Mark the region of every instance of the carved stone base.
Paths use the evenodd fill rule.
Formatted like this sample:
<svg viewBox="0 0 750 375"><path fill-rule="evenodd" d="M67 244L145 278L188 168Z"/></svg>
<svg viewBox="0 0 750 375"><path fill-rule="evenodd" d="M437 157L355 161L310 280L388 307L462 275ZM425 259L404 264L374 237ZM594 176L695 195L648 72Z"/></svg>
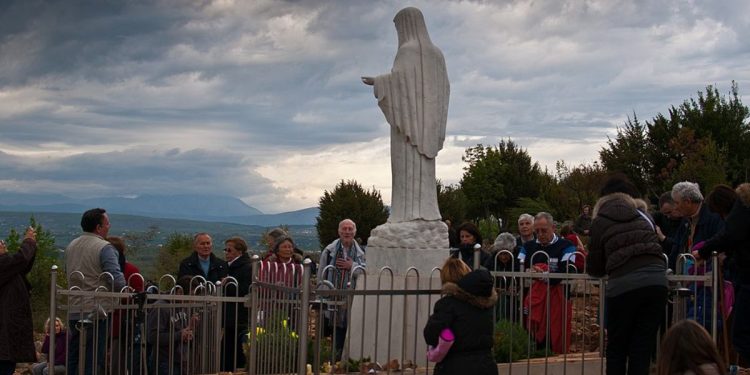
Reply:
<svg viewBox="0 0 750 375"><path fill-rule="evenodd" d="M410 222L388 223L379 226L372 230L368 243L366 254L368 274L373 275L377 274L382 267L390 267L396 275L405 275L407 270L411 267L415 267L419 272L420 276L429 276L434 267L440 267L449 255L448 229L446 224L441 221L430 221L419 220Z"/></svg>
<svg viewBox="0 0 750 375"><path fill-rule="evenodd" d="M412 221L394 223L390 222L381 225L372 230L368 242L368 247L409 249L428 249L439 250L448 249L449 246L447 225L443 222L438 220L433 221L417 220Z"/></svg>

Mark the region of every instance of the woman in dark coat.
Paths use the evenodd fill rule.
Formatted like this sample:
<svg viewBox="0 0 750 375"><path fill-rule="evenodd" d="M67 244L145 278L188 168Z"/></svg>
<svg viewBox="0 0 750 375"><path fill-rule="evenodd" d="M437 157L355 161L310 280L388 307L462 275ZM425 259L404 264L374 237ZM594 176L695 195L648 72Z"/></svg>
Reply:
<svg viewBox="0 0 750 375"><path fill-rule="evenodd" d="M635 186L623 177L615 177L607 181L594 208L586 270L589 275L596 277L609 276L606 286L606 294L608 342L606 353L608 375L621 374L644 375L648 375L652 355L655 351L656 339L658 328L665 314L667 299L666 263L658 239L653 221L648 214L638 209L639 204L636 200L640 195Z"/></svg>
<svg viewBox="0 0 750 375"><path fill-rule="evenodd" d="M473 374L477 375L492 374L498 374L497 366L494 360L492 349L494 341L493 336L494 329L493 314L493 307L497 301L497 295L493 287L493 279L488 271L480 269L468 273L455 283L451 282L444 282L442 289L444 297L436 302L433 313L430 317L424 329L424 337L428 345L437 346L440 333L443 329L450 328L456 339L444 359L436 365L434 374Z"/></svg>
<svg viewBox="0 0 750 375"><path fill-rule="evenodd" d="M0 240L0 375L11 375L15 370L16 362L36 362L36 353L33 336L33 326L30 301L30 285L25 277L30 271L34 262L37 248L35 238L36 234L33 228L28 228L19 251L13 254L8 253L5 243Z"/></svg>

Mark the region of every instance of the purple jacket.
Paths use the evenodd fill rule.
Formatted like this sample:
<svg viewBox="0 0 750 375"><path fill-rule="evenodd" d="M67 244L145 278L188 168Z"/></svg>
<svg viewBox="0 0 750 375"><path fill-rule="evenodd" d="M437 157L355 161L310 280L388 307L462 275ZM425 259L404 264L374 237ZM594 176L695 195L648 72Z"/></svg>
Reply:
<svg viewBox="0 0 750 375"><path fill-rule="evenodd" d="M67 335L66 331L62 330L60 333L56 334L55 341L55 359L54 363L57 367L57 365L66 365L66 357ZM49 344L50 339L49 335L46 335L43 344L41 352L45 354L49 355Z"/></svg>

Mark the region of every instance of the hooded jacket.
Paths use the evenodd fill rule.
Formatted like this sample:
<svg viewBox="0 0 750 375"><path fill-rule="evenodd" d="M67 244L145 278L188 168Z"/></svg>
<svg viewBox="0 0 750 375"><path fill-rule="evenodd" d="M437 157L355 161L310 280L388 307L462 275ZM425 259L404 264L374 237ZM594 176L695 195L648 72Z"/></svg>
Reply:
<svg viewBox="0 0 750 375"><path fill-rule="evenodd" d="M646 265L657 264L663 265L665 261L662 249L657 236L653 222L645 213L638 211L635 200L628 195L621 193L614 193L601 197L596 204L594 210L594 217L590 231L591 237L589 245L589 253L587 257L587 273L597 278L608 274L613 279Z"/></svg>
<svg viewBox="0 0 750 375"><path fill-rule="evenodd" d="M444 297L436 302L433 312L424 329L424 337L428 345L436 345L441 331L445 328L450 328L454 334L455 340L447 355L435 368L434 374L497 374L497 368L492 355L494 325L493 318L493 307L497 301L498 296L493 287L493 278L487 270L476 270L469 273L456 283L446 282L441 289Z"/></svg>

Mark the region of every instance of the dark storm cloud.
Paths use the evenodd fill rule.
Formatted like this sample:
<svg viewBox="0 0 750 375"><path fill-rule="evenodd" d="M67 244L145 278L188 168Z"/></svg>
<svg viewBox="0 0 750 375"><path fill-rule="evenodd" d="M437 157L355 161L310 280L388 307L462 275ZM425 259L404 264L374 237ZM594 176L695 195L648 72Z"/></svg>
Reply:
<svg viewBox="0 0 750 375"><path fill-rule="evenodd" d="M238 179L239 183L211 185L226 194L263 200L263 209L298 198L279 165L307 162L327 163L321 156L333 149L357 153L350 159L370 161L359 147L377 148L389 131L371 90L359 81L360 76L388 73L398 46L392 18L403 6L417 6L424 12L432 40L444 51L451 81L448 135L455 148L511 137L526 148L558 141L586 146L589 154L545 155L556 158L594 159L597 147L631 115L647 120L714 83L725 93L734 78L744 93L750 81L750 26L743 17L750 9L746 1L687 2L609 1L415 1L245 1L51 1L19 0L0 2L0 169L52 190L78 191L87 189L105 194L135 194L164 189L195 193L205 189L198 176L215 181ZM333 162L325 181L341 179ZM455 176L461 175L459 160L438 159L456 168ZM363 185L385 185L390 179L386 176ZM298 173L312 173L319 165L304 165ZM373 164L359 168L370 171L387 168ZM303 196L314 196L315 189L308 189ZM272 171L262 178L257 170Z"/></svg>
<svg viewBox="0 0 750 375"><path fill-rule="evenodd" d="M183 151L178 149L162 150L143 148L134 148L121 151L96 153L91 152L53 159L42 156L15 156L0 152L0 170L5 186L11 181L35 181L26 187L31 191L49 191L50 187L55 191L76 197L157 194L180 192L204 194L259 197L276 193L284 193L270 187L269 181L253 171L254 164L238 153L198 149Z"/></svg>

